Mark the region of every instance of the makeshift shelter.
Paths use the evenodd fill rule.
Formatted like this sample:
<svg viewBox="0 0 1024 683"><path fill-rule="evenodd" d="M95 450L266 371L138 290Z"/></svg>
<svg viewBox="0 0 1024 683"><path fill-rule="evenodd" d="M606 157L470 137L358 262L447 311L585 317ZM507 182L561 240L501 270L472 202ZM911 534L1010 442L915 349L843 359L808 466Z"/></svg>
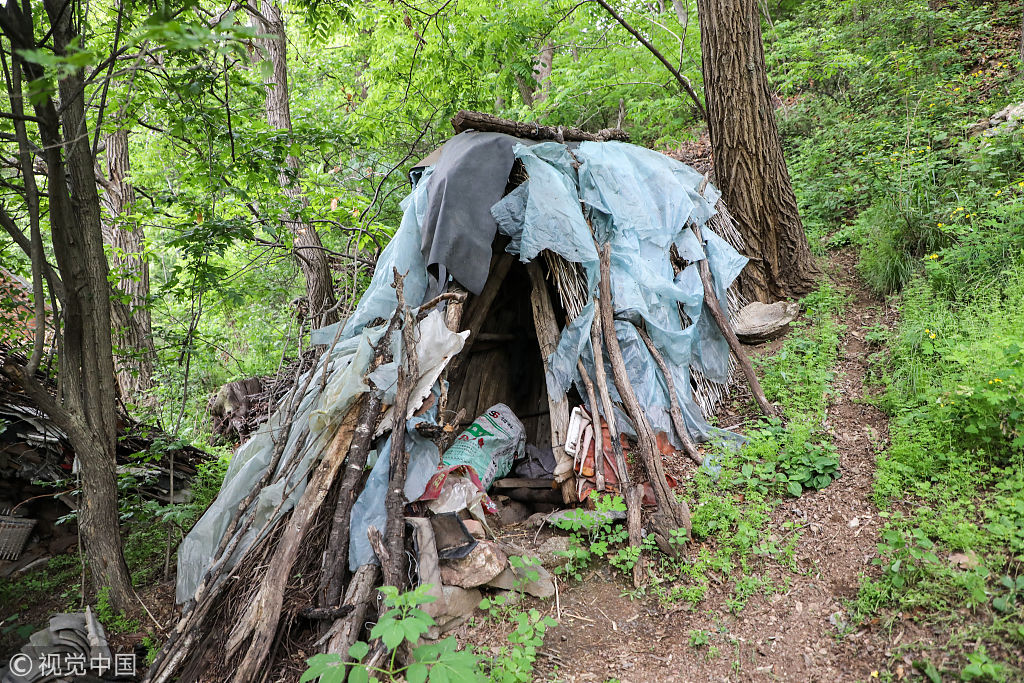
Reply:
<svg viewBox="0 0 1024 683"><path fill-rule="evenodd" d="M476 131L459 133L414 169L401 225L379 259L371 283L350 319L314 333L313 343L326 347L317 366L303 376L267 423L235 454L218 498L179 548L177 598L187 606L148 679L255 681L269 676L274 651L287 641L342 654L360 633L373 589L381 583L405 583L407 552L424 554L418 530L416 551L406 550L407 502L442 497L473 507L488 502L481 492L526 445L553 452L553 478L568 504L581 492L574 478L586 468L566 450L586 451L570 431L570 414L592 421L594 489L613 487L628 501L630 540L638 544L644 496L658 505L646 523L667 552L669 531L689 528L689 511L669 490L659 455L669 446L708 466L694 443L736 436L711 428L706 419L724 394L730 378L730 347L738 349L723 312L742 303L730 287L746 262L738 235L708 178L663 154L617 141L622 131L591 134L519 124L518 133L547 141L479 131L488 120L473 114ZM620 433L627 436L639 465L627 468ZM475 485L456 491L459 474ZM365 474L371 450L377 459Z"/></svg>

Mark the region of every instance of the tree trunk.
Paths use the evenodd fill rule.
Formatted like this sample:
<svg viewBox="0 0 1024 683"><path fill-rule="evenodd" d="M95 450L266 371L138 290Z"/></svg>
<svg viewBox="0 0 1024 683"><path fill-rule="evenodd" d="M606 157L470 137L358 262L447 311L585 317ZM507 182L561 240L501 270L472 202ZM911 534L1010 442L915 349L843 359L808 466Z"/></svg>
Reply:
<svg viewBox="0 0 1024 683"><path fill-rule="evenodd" d="M283 192L292 205L282 220L292 234L296 258L305 277L309 316L314 324L325 325L338 321L338 313L332 310L336 303L332 276L320 238L314 227L298 217L297 213L309 205L298 183L301 162L290 153L286 157L286 169L278 175ZM268 123L273 127L288 132L290 138L292 130L287 72L287 42L284 23L279 5L273 0L262 0L262 32L268 36L259 40L259 45L272 66L272 73L266 84L265 110Z"/></svg>
<svg viewBox="0 0 1024 683"><path fill-rule="evenodd" d="M77 456L82 486L82 505L79 512L79 527L94 589L107 588L112 608L122 611L130 607L133 594L120 540L115 466L116 396L112 348L108 268L104 253L98 194L85 112L85 86L80 68L63 77L58 83L60 114L53 96L37 99L33 105L42 144L41 156L46 167L50 228L54 256L62 282L63 331L59 341L59 400L53 399L28 373L21 373L20 381L68 437ZM34 49L32 4L9 3L0 8L0 24L28 81L43 77L41 67L18 56L25 50ZM45 0L42 4L49 18L51 43L60 56L78 36L66 3L61 0Z"/></svg>
<svg viewBox="0 0 1024 683"><path fill-rule="evenodd" d="M698 0L704 82L716 180L726 203L737 220L752 261L744 271L742 289L749 298L767 302L772 299L803 295L810 291L820 271L810 251L799 215L795 197L784 159L765 69L764 53L756 0Z"/></svg>
<svg viewBox="0 0 1024 683"><path fill-rule="evenodd" d="M122 399L145 405L152 405L147 394L151 388L155 348L152 335L150 310L148 304L150 286L148 260L144 252L144 234L142 226L129 218L136 198L130 179L130 162L128 152L128 132L120 128L105 138L108 183L102 201L107 214L103 227L103 239L112 249L110 260L116 275L121 275L114 285L115 295L123 295L123 299L113 298L110 303L114 342L117 350L115 361L116 375Z"/></svg>
<svg viewBox="0 0 1024 683"><path fill-rule="evenodd" d="M537 87L533 97L533 103L544 101L548 97L550 90L550 85L549 80L552 73L554 52L554 46L549 40L541 47L537 56L537 63L534 70L533 77Z"/></svg>

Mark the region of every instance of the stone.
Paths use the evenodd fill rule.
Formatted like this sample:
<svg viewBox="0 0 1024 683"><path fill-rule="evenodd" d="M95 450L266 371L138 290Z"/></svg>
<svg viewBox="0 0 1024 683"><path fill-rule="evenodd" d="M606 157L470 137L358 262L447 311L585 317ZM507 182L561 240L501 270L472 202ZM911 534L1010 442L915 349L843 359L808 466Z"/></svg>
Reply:
<svg viewBox="0 0 1024 683"><path fill-rule="evenodd" d="M558 567L564 565L568 559L565 555L559 554L568 552L569 546L569 538L562 536L552 536L541 543L534 552L540 560L543 567L550 568Z"/></svg>
<svg viewBox="0 0 1024 683"><path fill-rule="evenodd" d="M470 519L468 520L463 520L463 524L472 536L478 539L486 539L486 533L482 524L478 521L474 519Z"/></svg>
<svg viewBox="0 0 1024 683"><path fill-rule="evenodd" d="M788 329L789 325L799 314L799 303L782 301L770 304L755 301L745 306L733 316L732 323L738 339L745 344L757 344L779 337Z"/></svg>
<svg viewBox="0 0 1024 683"><path fill-rule="evenodd" d="M483 595L477 588L467 589L456 586L442 585L442 591L446 605L443 612L436 617L435 624L428 632L429 639L435 640L445 633L465 623L478 607Z"/></svg>
<svg viewBox="0 0 1024 683"><path fill-rule="evenodd" d="M518 590L540 598L548 598L555 594L554 581L549 571L537 563L528 567L518 568L509 566L500 574L489 582L488 586L505 590ZM533 580L528 578L530 571L536 572L539 576Z"/></svg>
<svg viewBox="0 0 1024 683"><path fill-rule="evenodd" d="M571 521L577 521L586 528L590 528L605 524L626 520L626 512L618 510L598 511L581 508L559 510L551 513L536 513L530 516L527 521L529 525L539 527L543 525L558 527L559 523L566 520Z"/></svg>
<svg viewBox="0 0 1024 683"><path fill-rule="evenodd" d="M528 519L532 512L528 506L521 502L509 499L507 502L499 505L498 516L500 526L506 526L520 523Z"/></svg>
<svg viewBox="0 0 1024 683"><path fill-rule="evenodd" d="M508 564L506 554L491 541L481 540L473 550L465 558L442 561L440 566L442 582L446 585L464 588L472 588L485 584L500 574Z"/></svg>

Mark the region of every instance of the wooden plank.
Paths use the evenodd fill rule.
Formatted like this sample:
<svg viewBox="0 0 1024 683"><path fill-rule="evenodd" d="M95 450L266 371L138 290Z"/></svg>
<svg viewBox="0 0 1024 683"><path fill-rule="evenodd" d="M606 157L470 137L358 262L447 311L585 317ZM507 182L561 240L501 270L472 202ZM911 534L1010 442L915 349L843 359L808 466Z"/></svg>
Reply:
<svg viewBox="0 0 1024 683"><path fill-rule="evenodd" d="M492 488L503 489L526 488L546 489L555 488L556 484L554 479L516 478L510 477L496 480L492 483Z"/></svg>
<svg viewBox="0 0 1024 683"><path fill-rule="evenodd" d="M539 262L535 260L527 264L527 271L532 284L531 301L535 328L546 375L549 366L548 359L556 350L560 333L543 273ZM568 401L566 395L556 396L547 395L549 405L552 445L556 463L556 479L560 480L564 503L576 501L575 483L572 473L572 458L565 453L564 446L568 432L570 413Z"/></svg>

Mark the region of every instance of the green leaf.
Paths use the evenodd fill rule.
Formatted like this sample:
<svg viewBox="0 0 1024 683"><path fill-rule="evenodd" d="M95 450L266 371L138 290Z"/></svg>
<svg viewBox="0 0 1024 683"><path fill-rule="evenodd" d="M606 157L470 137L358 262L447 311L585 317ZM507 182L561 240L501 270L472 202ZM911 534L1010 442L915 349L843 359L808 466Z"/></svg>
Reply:
<svg viewBox="0 0 1024 683"><path fill-rule="evenodd" d="M366 656L369 651L369 644L363 641L357 641L351 645L348 651L348 655L353 659L357 661L361 661Z"/></svg>
<svg viewBox="0 0 1024 683"><path fill-rule="evenodd" d="M422 663L416 662L409 666L405 673L406 680L410 683L424 683L427 679L428 673L428 669L426 665Z"/></svg>
<svg viewBox="0 0 1024 683"><path fill-rule="evenodd" d="M787 486L787 490L792 496L797 497L801 495L803 490L802 485L798 482L794 481L790 481Z"/></svg>
<svg viewBox="0 0 1024 683"><path fill-rule="evenodd" d="M388 629L381 634L381 638L388 650L395 650L405 639L405 632L400 626L398 627Z"/></svg>

